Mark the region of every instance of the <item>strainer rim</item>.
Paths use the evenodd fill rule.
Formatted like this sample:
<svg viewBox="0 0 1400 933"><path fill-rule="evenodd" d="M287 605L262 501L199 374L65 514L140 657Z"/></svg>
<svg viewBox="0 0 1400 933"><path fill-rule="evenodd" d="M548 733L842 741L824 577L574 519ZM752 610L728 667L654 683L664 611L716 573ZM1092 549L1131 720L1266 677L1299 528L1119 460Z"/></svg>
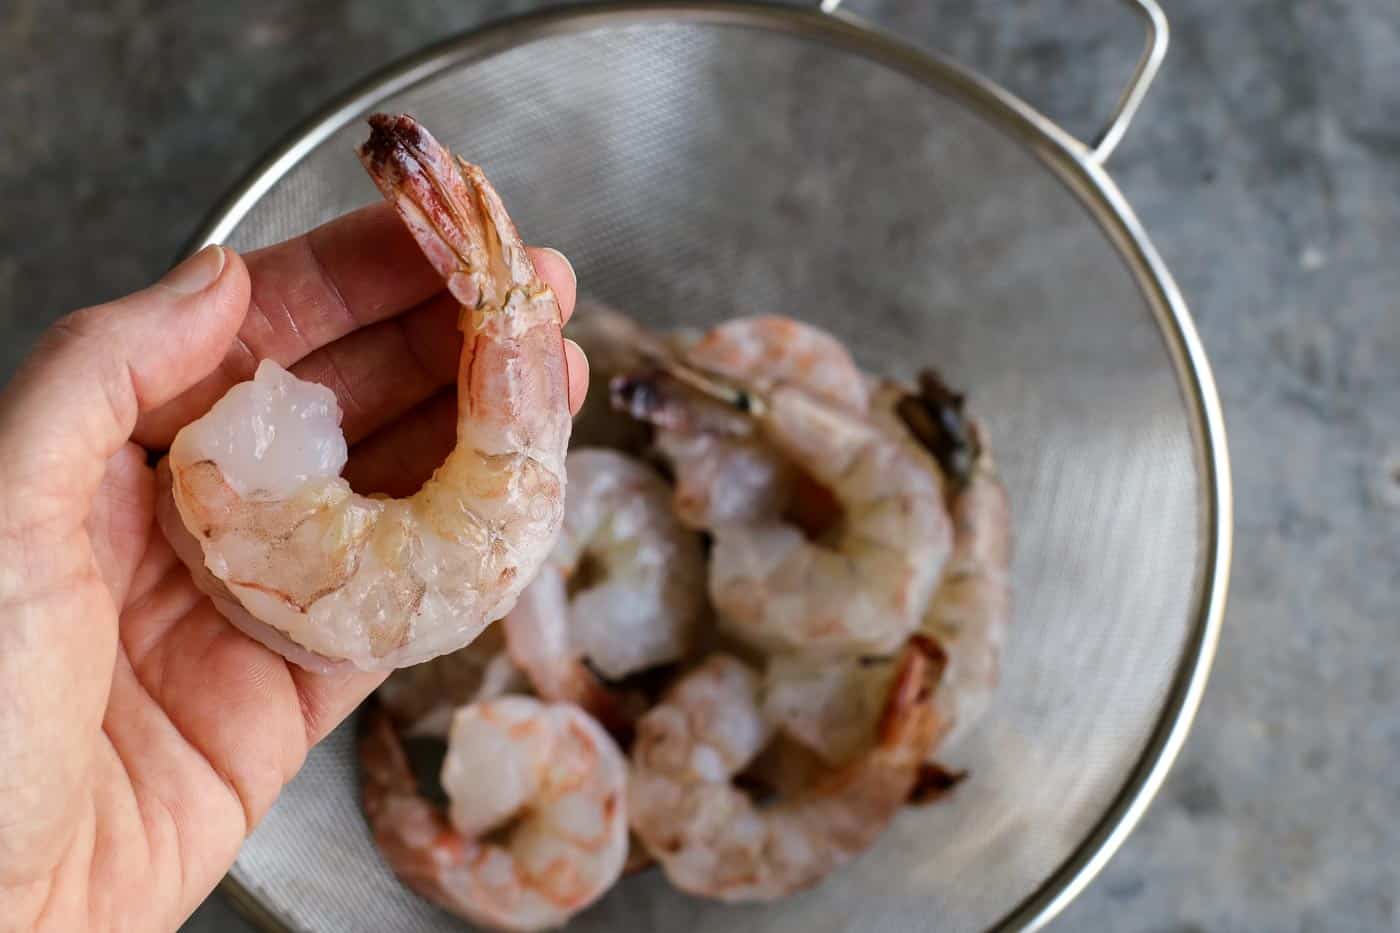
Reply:
<svg viewBox="0 0 1400 933"><path fill-rule="evenodd" d="M630 23L685 22L760 28L822 42L895 69L957 99L1014 136L1073 192L1117 248L1153 311L1187 409L1200 479L1203 545L1188 635L1160 712L1132 769L1101 815L1070 854L1033 890L991 927L990 931L1038 930L1051 921L1091 882L1129 835L1160 788L1186 738L1203 696L1219 637L1227 595L1232 542L1232 486L1222 408L1210 365L1184 298L1128 202L1091 150L1046 116L992 80L939 53L917 47L845 11L825 14L817 9L753 2L708 3L627 0L578 7L552 8L504 19L441 40L391 63L343 93L287 135L214 206L185 247L184 254L226 239L268 190L326 138L382 101L449 69L547 37ZM219 886L251 922L270 933L295 933L236 873L237 863Z"/></svg>

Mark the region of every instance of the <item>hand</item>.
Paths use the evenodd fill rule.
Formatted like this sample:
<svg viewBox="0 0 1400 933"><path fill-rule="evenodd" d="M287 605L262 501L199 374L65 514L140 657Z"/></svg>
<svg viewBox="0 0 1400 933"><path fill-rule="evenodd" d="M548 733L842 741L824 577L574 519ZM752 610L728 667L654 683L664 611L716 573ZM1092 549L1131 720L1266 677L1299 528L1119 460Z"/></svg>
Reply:
<svg viewBox="0 0 1400 933"><path fill-rule="evenodd" d="M382 674L316 675L289 664L224 621L195 585L153 522L156 491L151 452L166 448L176 432L268 356L337 392L351 449L346 475L358 491L406 495L415 489L454 444L457 308L390 209L377 205L244 259L229 249L209 247L142 292L70 315L52 327L0 397L0 929L173 930L229 868L241 843L318 741L382 680ZM533 254L540 275L553 286L567 320L576 299L573 272L559 254L541 250ZM572 407L581 404L589 370L579 347L566 344Z"/></svg>

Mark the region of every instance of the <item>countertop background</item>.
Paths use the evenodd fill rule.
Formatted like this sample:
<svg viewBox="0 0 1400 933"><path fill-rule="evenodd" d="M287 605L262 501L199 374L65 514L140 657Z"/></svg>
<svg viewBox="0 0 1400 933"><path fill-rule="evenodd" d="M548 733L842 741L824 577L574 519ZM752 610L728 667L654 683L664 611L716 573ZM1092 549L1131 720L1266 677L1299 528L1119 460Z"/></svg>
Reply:
<svg viewBox="0 0 1400 933"><path fill-rule="evenodd" d="M1126 846L1052 929L1165 933L1216 931L1392 930L1400 921L1400 671L1400 218L1400 6L1393 0L1164 0L1174 33L1167 65L1111 167L1192 304L1224 398L1237 486L1237 540L1232 598L1216 667L1197 725L1166 787ZM162 273L211 203L270 145L330 97L369 72L431 40L538 4L526 0L158 2L154 0L3 0L0 16L0 373L7 377L44 325L67 310L135 289ZM990 74L1083 137L1089 135L1126 78L1140 41L1136 19L1109 0L849 0L847 7ZM248 928L217 894L188 921L188 933L234 933Z"/></svg>

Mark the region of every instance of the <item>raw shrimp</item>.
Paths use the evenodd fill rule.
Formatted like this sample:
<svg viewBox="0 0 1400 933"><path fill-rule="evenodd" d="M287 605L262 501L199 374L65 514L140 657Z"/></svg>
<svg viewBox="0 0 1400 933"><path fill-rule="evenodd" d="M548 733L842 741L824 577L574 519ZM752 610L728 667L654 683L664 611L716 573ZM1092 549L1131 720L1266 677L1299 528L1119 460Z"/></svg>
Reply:
<svg viewBox="0 0 1400 933"><path fill-rule="evenodd" d="M375 115L360 158L462 305L464 340L458 379L457 446L420 491L406 501L357 496L339 474L348 456L332 391L297 379L270 360L260 363L254 380L234 387L204 416L177 434L170 453L174 499L184 524L200 542L204 564L242 611L227 614L244 626L276 629L276 637L258 636L280 647L289 641L322 660L346 660L363 669L384 670L412 664L464 646L509 609L553 547L563 512L564 458L570 427L559 308L551 291L539 278L499 198L479 169L453 157L410 117Z"/></svg>
<svg viewBox="0 0 1400 933"><path fill-rule="evenodd" d="M536 690L547 699L568 699L558 688L574 679L585 657L605 678L615 679L683 657L704 608L704 559L699 536L683 528L671 512L671 489L652 468L616 451L584 447L571 451L566 460L569 494L557 544L541 571L505 621L511 656L530 675Z"/></svg>
<svg viewBox="0 0 1400 933"><path fill-rule="evenodd" d="M365 810L380 852L401 880L429 900L473 922L497 929L527 931L556 927L603 895L619 877L628 853L625 758L601 727L577 707L513 695L463 707L453 717L440 781L449 801L447 812L422 797L402 745L388 717L375 710L360 741Z"/></svg>
<svg viewBox="0 0 1400 933"><path fill-rule="evenodd" d="M944 743L951 746L986 711L998 680L1000 658L1011 619L1010 571L1011 539L1009 504L981 425L964 414L964 397L952 392L934 372L926 372L920 376L918 393L906 392L894 405L910 433L935 456L944 474L945 494L953 524L952 554L919 630L936 641L949 660L934 702L951 730Z"/></svg>
<svg viewBox="0 0 1400 933"><path fill-rule="evenodd" d="M759 675L734 658L716 654L683 678L664 700L640 721L632 756L629 803L631 825L677 887L691 893L727 901L759 901L779 898L814 884L871 845L915 789L924 757L937 729L930 700L940 665L936 650L915 637L901 656L873 746L843 767L823 771L808 787L761 808L732 782L768 742L771 730L758 704Z"/></svg>
<svg viewBox="0 0 1400 933"><path fill-rule="evenodd" d="M705 563L698 535L681 526L670 509L670 488L653 469L614 450L577 448L568 454L566 465L570 491L559 539L546 565L505 620L508 646L515 663L528 673L537 693L549 700L571 700L589 709L599 702L602 688L583 659L606 678L615 680L638 671L680 659L690 645L694 628L705 610Z"/></svg>
<svg viewBox="0 0 1400 933"><path fill-rule="evenodd" d="M397 670L377 689L376 695L404 733L409 735L446 736L452 713L459 707L523 689L526 685L523 673L514 666L507 652L503 627L493 624L468 646L420 664Z"/></svg>
<svg viewBox="0 0 1400 933"><path fill-rule="evenodd" d="M780 516L761 516L749 521L725 523L715 528L709 579L710 599L733 634L771 652L800 651L812 655L892 653L918 625L948 555L952 533L935 474L915 451L868 419L845 411L796 388L780 384L765 396L750 390L717 385L707 391L731 393L730 403L749 414L765 442L834 497L839 519L815 538ZM704 380L677 367L668 374L613 383L619 404L650 419L665 418L687 390L681 380Z"/></svg>
<svg viewBox="0 0 1400 933"><path fill-rule="evenodd" d="M676 482L675 508L687 525L707 530L726 524L751 521L778 513L789 504L794 488L794 470L774 449L742 422L704 409L660 423L654 444L672 466ZM774 315L734 319L691 339L673 340L672 347L688 365L769 392L782 385L798 388L837 407L858 414L869 405L866 381L845 347L829 333L794 319ZM702 401L691 399L689 406L704 406Z"/></svg>
<svg viewBox="0 0 1400 933"><path fill-rule="evenodd" d="M953 744L987 708L998 679L999 657L1010 619L1009 578L1009 519L1006 497L980 426L963 415L963 398L949 391L932 373L923 375L918 392L890 381L875 389L871 414L926 459L930 469L938 473L953 526L952 552L919 630L938 644L948 660L933 701L945 736L934 746L935 753ZM894 667L891 658L864 657L828 661L795 655L770 657L764 673L764 712L778 727L829 762L844 762L872 736Z"/></svg>

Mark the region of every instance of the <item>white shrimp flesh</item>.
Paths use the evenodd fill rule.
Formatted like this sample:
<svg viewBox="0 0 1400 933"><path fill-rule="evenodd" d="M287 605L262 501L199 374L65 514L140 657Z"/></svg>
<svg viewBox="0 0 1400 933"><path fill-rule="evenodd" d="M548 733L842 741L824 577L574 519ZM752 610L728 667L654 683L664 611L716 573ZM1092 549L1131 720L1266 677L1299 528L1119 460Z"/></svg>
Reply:
<svg viewBox="0 0 1400 933"><path fill-rule="evenodd" d="M331 390L296 378L271 361L262 361L253 380L234 387L205 415L178 433L169 456L174 501L183 524L199 543L204 567L219 581L216 605L244 628L273 630L257 636L278 649L294 643L297 663L343 661L370 671L410 665L464 646L509 609L552 550L563 514L564 462L570 427L560 313L553 294L540 279L499 198L478 168L456 159L409 116L375 115L360 159L462 306L461 325L465 338L459 367L457 445L420 491L404 501L360 496L339 475L347 457L338 407Z"/></svg>

